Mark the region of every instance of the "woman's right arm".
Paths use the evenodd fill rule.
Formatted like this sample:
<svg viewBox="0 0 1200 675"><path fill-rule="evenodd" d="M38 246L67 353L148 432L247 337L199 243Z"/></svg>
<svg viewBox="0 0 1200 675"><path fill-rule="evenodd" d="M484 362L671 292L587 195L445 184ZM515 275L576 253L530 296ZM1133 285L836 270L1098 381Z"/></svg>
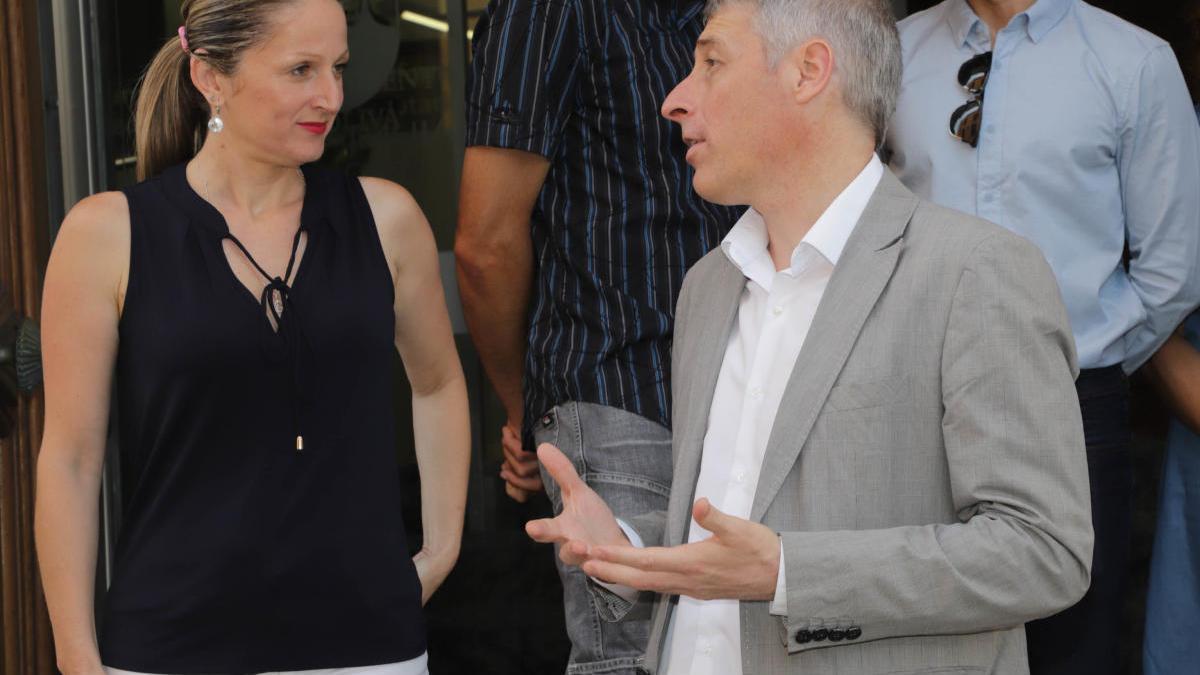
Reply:
<svg viewBox="0 0 1200 675"><path fill-rule="evenodd" d="M129 214L125 197L119 193L106 193L83 200L67 216L55 242L46 273L41 321L46 403L45 429L37 465L35 532L40 569L55 639L58 665L64 675L102 674L96 637L93 603L97 549L100 486L107 434L112 374L117 349L118 326L129 263Z"/></svg>
<svg viewBox="0 0 1200 675"><path fill-rule="evenodd" d="M1196 434L1200 434L1200 352L1185 339L1180 331L1176 331L1151 359L1146 370L1169 406L1179 419Z"/></svg>

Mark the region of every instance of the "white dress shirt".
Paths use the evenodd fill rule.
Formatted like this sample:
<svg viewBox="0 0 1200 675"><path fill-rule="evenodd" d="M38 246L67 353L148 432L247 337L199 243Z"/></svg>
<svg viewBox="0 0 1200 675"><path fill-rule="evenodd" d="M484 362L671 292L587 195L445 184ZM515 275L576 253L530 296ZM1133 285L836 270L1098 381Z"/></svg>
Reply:
<svg viewBox="0 0 1200 675"><path fill-rule="evenodd" d="M866 167L830 205L791 254L790 267L777 271L769 253L766 226L760 214L750 208L721 243L725 254L747 279L718 377L710 411L695 498L707 497L719 510L738 518L749 518L769 436L791 371L843 248L883 175L882 163L873 155ZM670 675L742 675L739 600L701 600L681 596L669 626L660 672ZM787 614L785 570L782 550L772 614ZM687 541L695 543L712 535L693 520Z"/></svg>

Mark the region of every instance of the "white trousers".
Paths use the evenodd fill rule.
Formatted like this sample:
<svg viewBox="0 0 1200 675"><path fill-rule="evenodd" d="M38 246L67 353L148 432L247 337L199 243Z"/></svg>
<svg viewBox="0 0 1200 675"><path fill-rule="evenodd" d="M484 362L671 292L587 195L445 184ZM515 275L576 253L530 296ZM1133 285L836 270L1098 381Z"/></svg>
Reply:
<svg viewBox="0 0 1200 675"><path fill-rule="evenodd" d="M264 673L258 675L429 675L427 653L416 658L403 662L373 666L348 668L328 669ZM105 667L105 675L170 675L168 674L158 674L138 673Z"/></svg>

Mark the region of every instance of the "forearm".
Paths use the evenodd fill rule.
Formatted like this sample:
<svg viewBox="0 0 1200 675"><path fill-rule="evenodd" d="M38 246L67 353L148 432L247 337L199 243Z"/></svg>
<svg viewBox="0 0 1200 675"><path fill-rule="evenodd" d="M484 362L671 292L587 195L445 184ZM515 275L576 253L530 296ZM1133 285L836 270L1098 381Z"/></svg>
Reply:
<svg viewBox="0 0 1200 675"><path fill-rule="evenodd" d="M1126 373L1132 373L1146 363L1165 344L1175 327L1195 308L1195 304L1200 298L1185 288L1181 281L1179 287L1170 297L1160 298L1150 298L1144 293L1139 292L1147 318L1136 328L1130 332L1126 340L1128 351L1123 365ZM1140 288L1135 282L1135 290Z"/></svg>
<svg viewBox="0 0 1200 675"><path fill-rule="evenodd" d="M1137 228L1131 223L1128 237L1139 244L1139 253L1130 263L1128 274L1131 286L1142 307L1144 319L1123 338L1126 354L1123 366L1126 373L1132 373L1148 361L1168 339L1176 328L1200 302L1200 276L1194 264L1200 252L1200 236L1196 232L1194 219L1161 215L1159 222ZM1191 194L1177 198L1173 211L1195 214L1200 210L1200 194L1193 190Z"/></svg>
<svg viewBox="0 0 1200 675"><path fill-rule="evenodd" d="M1200 434L1200 353L1180 335L1173 335L1152 359L1147 371L1168 404L1182 422L1194 432Z"/></svg>
<svg viewBox="0 0 1200 675"><path fill-rule="evenodd" d="M511 422L518 423L523 412L522 381L528 334L528 316L533 279L533 241L526 235L483 250L469 245L459 246L458 267L459 290L468 327L486 372L502 403Z"/></svg>
<svg viewBox="0 0 1200 675"><path fill-rule="evenodd" d="M451 561L457 558L462 536L470 458L469 415L465 382L461 375L447 380L438 390L425 394L414 394L413 401L414 434L421 485L421 497L424 546L432 556L446 555Z"/></svg>
<svg viewBox="0 0 1200 675"><path fill-rule="evenodd" d="M61 458L60 454L47 449L48 442L39 457L35 514L35 533L40 570L55 640L59 668L66 675L96 671L100 664L95 632L94 608L95 574L98 534L100 467L85 467Z"/></svg>
<svg viewBox="0 0 1200 675"><path fill-rule="evenodd" d="M1089 585L1088 561L1076 554L1084 546L1079 542L1063 543L1014 517L982 512L966 523L901 527L873 531L791 532L782 534L786 572L789 635L837 616L862 630L861 641L901 636L961 634L1003 629L1052 614L1076 602Z"/></svg>

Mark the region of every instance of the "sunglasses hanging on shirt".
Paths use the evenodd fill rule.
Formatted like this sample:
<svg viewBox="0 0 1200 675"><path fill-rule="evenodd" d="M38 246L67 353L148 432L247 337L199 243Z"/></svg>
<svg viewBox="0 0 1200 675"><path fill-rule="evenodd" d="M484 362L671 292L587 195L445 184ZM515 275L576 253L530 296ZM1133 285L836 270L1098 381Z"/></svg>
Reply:
<svg viewBox="0 0 1200 675"><path fill-rule="evenodd" d="M957 78L960 85L967 91L971 98L951 114L949 125L951 135L968 144L973 148L977 147L982 120L984 93L990 71L992 60L992 51L973 56L960 67Z"/></svg>

